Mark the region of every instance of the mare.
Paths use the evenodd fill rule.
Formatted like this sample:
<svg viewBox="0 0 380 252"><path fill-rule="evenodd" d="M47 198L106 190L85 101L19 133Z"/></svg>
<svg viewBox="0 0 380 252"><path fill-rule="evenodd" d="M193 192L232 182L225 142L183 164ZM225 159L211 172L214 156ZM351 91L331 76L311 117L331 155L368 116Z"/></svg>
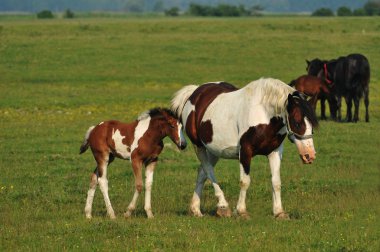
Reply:
<svg viewBox="0 0 380 252"><path fill-rule="evenodd" d="M344 97L347 105L347 109L346 122L357 122L359 119L359 103L362 96L364 95L364 100L366 112L365 121L369 123L369 115L368 111L369 101L369 92L370 70L369 62L366 57L360 54L350 54L350 55L331 60L321 60L317 58L310 61L306 60L307 64L307 71L309 75L317 76L325 80L325 82L332 84L332 88L331 93L337 97L337 113L338 120L341 120L341 98ZM352 117L352 101L354 101L355 109L353 119Z"/></svg>
<svg viewBox="0 0 380 252"><path fill-rule="evenodd" d="M321 101L321 119L326 120L325 109L325 100L327 99L329 104L331 117L334 119L336 118L336 102L333 96L330 95L330 88L328 84L321 79L315 76L309 75L303 75L292 81L288 84L293 87L300 92L310 97L309 101L315 112L316 108L316 105L319 98Z"/></svg>
<svg viewBox="0 0 380 252"><path fill-rule="evenodd" d="M124 123L114 120L102 122L95 126L90 127L85 136L83 143L80 148L80 154L85 152L90 146L97 165L90 179L90 187L88 191L85 212L87 218L91 218L92 204L98 182L103 195L108 214L111 219L115 219L115 214L108 195L108 189L107 170L108 166L115 158L128 159L131 161L135 180L135 192L133 197L124 216L128 218L136 207L137 199L143 188L142 175L142 168L144 164L146 168L145 195L145 204L144 208L149 219L154 217L151 208L151 189L153 181L153 175L159 156L164 146L163 139L167 136L181 149L186 148L186 140L182 132L182 125L175 114L170 109L154 108L140 115L137 120L131 123Z"/></svg>
<svg viewBox="0 0 380 252"><path fill-rule="evenodd" d="M176 112L184 126L185 131L192 142L197 156L201 164L198 170L198 175L190 209L194 216L202 216L200 208L200 199L204 183L208 178L212 183L217 199L218 197L217 216L231 216L231 211L223 193L214 175L214 168L219 158L232 159L238 159L240 163L240 193L237 205L237 213L243 217L249 217L246 208L246 193L250 183L250 167L251 159L257 155L264 155L268 157L272 176L273 213L276 218L285 219L289 218L288 214L283 210L281 199L281 190L280 167L283 150L283 141L286 135L296 144L301 158L304 163L312 163L315 158L315 153L312 136L313 129L318 123L314 111L308 102L304 100L298 91L279 80L268 78L254 81L240 89L226 82L208 83L200 86L194 85L185 86L177 92L172 99L172 110Z"/></svg>

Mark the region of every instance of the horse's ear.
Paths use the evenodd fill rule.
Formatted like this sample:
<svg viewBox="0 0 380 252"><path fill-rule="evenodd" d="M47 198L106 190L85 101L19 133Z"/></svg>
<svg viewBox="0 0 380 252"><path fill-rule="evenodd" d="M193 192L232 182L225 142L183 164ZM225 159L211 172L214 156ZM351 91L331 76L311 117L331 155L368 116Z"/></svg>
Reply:
<svg viewBox="0 0 380 252"><path fill-rule="evenodd" d="M309 62L306 58L305 62L306 61L308 67L310 64L310 60Z"/></svg>
<svg viewBox="0 0 380 252"><path fill-rule="evenodd" d="M288 107L292 104L293 104L294 100L293 95L292 94L288 94L288 100L287 98L288 103L287 101Z"/></svg>

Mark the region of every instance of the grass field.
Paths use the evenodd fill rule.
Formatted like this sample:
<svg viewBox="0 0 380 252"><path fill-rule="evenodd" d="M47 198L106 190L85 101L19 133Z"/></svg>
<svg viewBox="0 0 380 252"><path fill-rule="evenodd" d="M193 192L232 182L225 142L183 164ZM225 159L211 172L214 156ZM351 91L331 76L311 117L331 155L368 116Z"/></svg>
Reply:
<svg viewBox="0 0 380 252"><path fill-rule="evenodd" d="M60 20L0 20L0 251L51 250L194 251L379 251L380 245L380 171L380 18L310 18L270 17L227 19L111 18ZM144 110L157 106L168 106L172 94L185 84L223 80L242 86L262 76L278 78L286 82L305 73L305 60L317 57L328 59L357 52L367 55L371 65L370 102L370 123L364 123L363 101L360 112L361 121L355 124L322 122L314 138L318 157L312 166L302 166L295 147L286 141L282 165L283 205L292 217L291 221L277 221L273 219L269 165L265 157L256 157L252 163L252 183L248 192L247 206L252 218L246 221L236 217L221 219L214 217L216 202L212 185L206 184L202 201L203 219L189 216L188 208L194 187L198 163L191 146L180 154L168 140L155 174L152 196L153 220L146 219L141 196L137 211L131 219L124 219L122 215L133 195L134 186L132 170L128 161L117 160L109 168L110 197L117 215L116 221L108 220L100 189L95 196L92 221L85 220L84 208L89 179L95 163L90 153L78 156L79 146L88 127L106 119L133 120ZM222 161L217 164L216 175L231 206L236 206L239 190L239 171L237 161Z"/></svg>

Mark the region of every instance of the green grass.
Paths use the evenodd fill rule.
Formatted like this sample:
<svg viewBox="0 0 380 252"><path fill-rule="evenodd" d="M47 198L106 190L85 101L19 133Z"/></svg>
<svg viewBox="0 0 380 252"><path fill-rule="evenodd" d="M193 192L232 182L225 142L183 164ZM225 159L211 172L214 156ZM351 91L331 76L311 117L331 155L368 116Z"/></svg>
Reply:
<svg viewBox="0 0 380 252"><path fill-rule="evenodd" d="M271 17L267 18L208 19L194 18L125 18L110 18L62 20L28 20L0 19L0 251L35 250L129 250L254 251L379 251L380 159L379 155L380 129L380 31L379 18L341 18ZM191 147L180 154L168 140L156 171L152 195L152 205L155 219L147 221L143 207L143 195L139 200L138 208L133 218L127 220L121 217L133 195L133 176L129 161L116 160L109 168L110 197L118 218L114 221L108 220L100 189L96 193L93 209L93 221L86 220L83 212L90 176L95 164L90 153L78 156L79 147L88 126L110 118L129 122L144 110L157 106L168 106L172 94L185 84L224 80L240 86L263 76L278 78L286 82L305 73L305 59L320 58L332 58L357 52L367 55L371 65L370 102L370 123L363 122L364 110L362 101L360 112L361 121L355 124L322 122L314 138L318 157L312 166L301 165L295 146L286 141L281 173L283 185L283 204L293 219L289 221L277 221L273 219L269 165L265 157L256 157L252 163L252 183L248 192L247 206L251 216L250 221L237 218L219 219L214 216L216 202L212 186L206 183L201 207L206 216L200 219L189 216L188 208L194 187L198 163ZM239 173L237 161L223 160L217 164L216 175L231 206L236 206L239 190Z"/></svg>

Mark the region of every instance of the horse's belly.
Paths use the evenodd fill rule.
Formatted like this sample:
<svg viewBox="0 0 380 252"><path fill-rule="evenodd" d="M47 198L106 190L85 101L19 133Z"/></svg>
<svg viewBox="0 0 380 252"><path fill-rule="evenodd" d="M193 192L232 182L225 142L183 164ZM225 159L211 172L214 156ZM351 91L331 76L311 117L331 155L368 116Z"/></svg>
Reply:
<svg viewBox="0 0 380 252"><path fill-rule="evenodd" d="M227 159L238 159L239 155L239 146L236 146L236 144L223 144L223 145L215 143L211 143L206 145L205 144L206 149L214 155L218 157L224 158Z"/></svg>

